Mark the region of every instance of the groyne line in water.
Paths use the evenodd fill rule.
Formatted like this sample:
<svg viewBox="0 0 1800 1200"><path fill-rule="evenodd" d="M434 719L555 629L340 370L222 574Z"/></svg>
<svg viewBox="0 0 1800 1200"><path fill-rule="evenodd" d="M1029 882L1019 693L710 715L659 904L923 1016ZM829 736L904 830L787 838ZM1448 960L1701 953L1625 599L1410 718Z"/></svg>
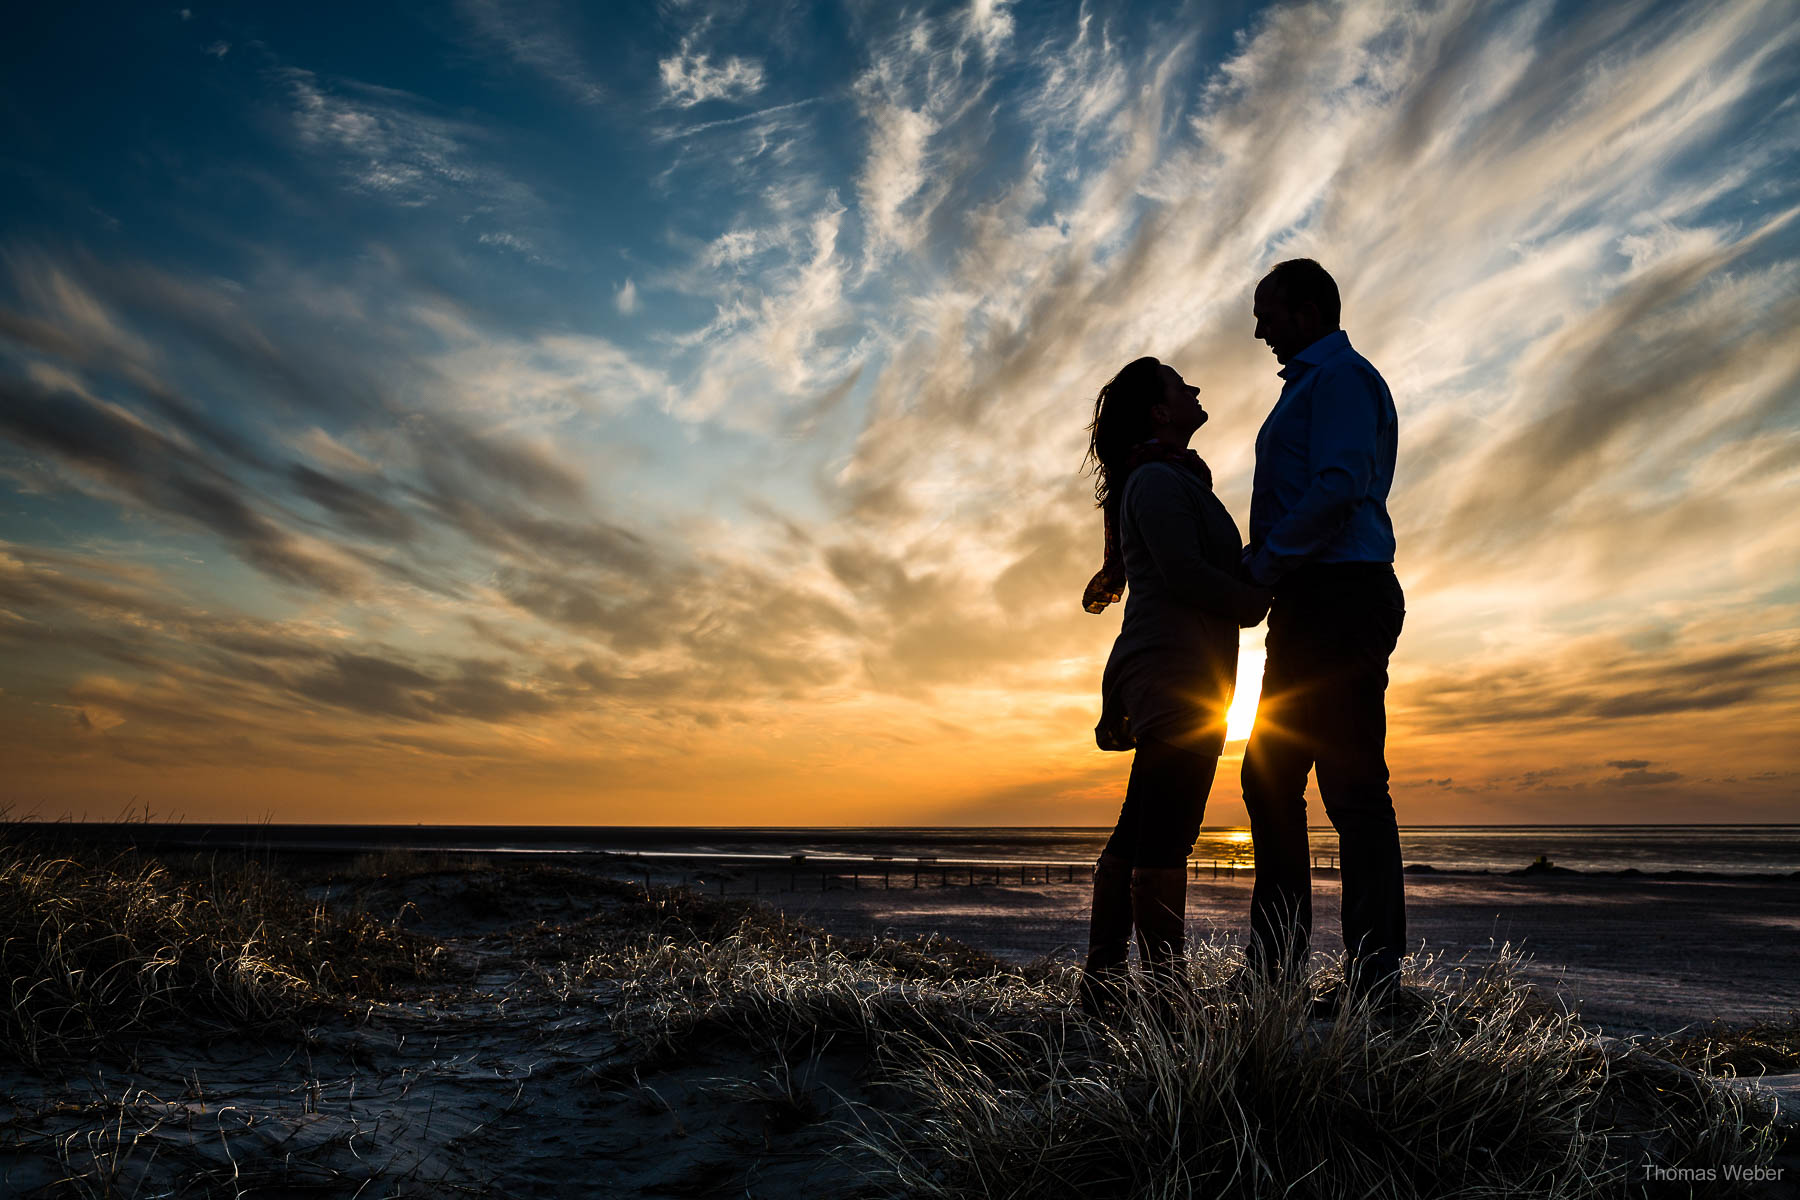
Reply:
<svg viewBox="0 0 1800 1200"><path fill-rule="evenodd" d="M739 860L751 867L748 884L716 874L710 884L692 871L682 882L726 895L734 888L737 895L804 891L862 890L865 881L870 889L1005 886L1023 886L1086 882L1091 862L954 859L891 856L789 855L658 852L627 852L600 856L621 863L652 859L666 863L703 860L722 865ZM1239 871L1251 871L1249 859L1189 859L1189 878L1235 879ZM1315 856L1315 870L1336 870L1336 855ZM651 866L645 862L640 871L646 890L654 886ZM772 874L777 887L762 888L764 876ZM774 865L785 861L785 870Z"/></svg>

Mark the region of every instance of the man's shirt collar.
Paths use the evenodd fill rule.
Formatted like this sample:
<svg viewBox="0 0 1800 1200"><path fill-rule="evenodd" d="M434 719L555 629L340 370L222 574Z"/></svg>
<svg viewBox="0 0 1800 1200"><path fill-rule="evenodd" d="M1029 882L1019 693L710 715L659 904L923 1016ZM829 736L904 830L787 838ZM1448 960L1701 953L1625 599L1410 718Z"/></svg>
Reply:
<svg viewBox="0 0 1800 1200"><path fill-rule="evenodd" d="M1312 367L1323 363L1338 353L1349 348L1347 333L1341 329L1337 329L1314 342L1298 353L1278 371L1279 377L1289 381L1297 378Z"/></svg>

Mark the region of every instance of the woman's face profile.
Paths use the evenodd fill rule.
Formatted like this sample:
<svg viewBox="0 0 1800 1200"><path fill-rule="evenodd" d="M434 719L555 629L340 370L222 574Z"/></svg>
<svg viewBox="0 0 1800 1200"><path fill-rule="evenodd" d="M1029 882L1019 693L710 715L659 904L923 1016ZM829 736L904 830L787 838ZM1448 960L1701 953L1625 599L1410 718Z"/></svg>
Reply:
<svg viewBox="0 0 1800 1200"><path fill-rule="evenodd" d="M1158 367L1163 381L1164 395L1158 406L1166 413L1166 423L1175 428L1190 431L1197 430L1209 417L1198 401L1200 388L1188 384L1174 368L1164 364Z"/></svg>

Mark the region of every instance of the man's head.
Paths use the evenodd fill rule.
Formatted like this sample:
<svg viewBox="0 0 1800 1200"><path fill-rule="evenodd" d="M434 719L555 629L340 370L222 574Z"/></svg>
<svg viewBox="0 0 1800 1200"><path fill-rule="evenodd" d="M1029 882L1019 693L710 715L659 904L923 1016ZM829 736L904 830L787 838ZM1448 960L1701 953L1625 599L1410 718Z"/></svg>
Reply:
<svg viewBox="0 0 1800 1200"><path fill-rule="evenodd" d="M1314 260L1302 258L1280 262L1260 282L1254 294L1253 313L1256 323L1254 336L1268 344L1280 363L1285 364L1307 347L1338 328L1340 319L1340 298L1335 282L1327 271Z"/></svg>

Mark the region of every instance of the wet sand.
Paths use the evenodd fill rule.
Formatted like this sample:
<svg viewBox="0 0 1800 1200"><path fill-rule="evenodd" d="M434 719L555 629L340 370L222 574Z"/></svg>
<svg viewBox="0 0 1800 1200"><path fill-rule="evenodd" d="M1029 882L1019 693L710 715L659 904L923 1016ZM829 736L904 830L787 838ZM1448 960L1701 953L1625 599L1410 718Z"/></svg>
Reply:
<svg viewBox="0 0 1800 1200"><path fill-rule="evenodd" d="M1613 1034L1666 1033L1716 1020L1735 1025L1785 1018L1800 1008L1800 880L1654 879L1580 874L1519 876L1438 872L1407 875L1411 942L1450 960L1489 961L1502 943L1523 948L1532 958L1531 977L1555 988L1585 1019ZM767 891L787 884L785 877L724 872L729 895L758 887L760 901L845 935L890 930L905 936L940 933L1019 963L1043 956L1079 957L1085 947L1088 892L1084 882L910 887L910 876L886 888L865 878L858 889ZM1252 881L1248 871L1215 880L1204 867L1189 896L1190 935L1242 944ZM1336 872L1320 871L1315 880L1315 950L1335 950L1341 945ZM722 873L715 869L703 877L715 889Z"/></svg>

